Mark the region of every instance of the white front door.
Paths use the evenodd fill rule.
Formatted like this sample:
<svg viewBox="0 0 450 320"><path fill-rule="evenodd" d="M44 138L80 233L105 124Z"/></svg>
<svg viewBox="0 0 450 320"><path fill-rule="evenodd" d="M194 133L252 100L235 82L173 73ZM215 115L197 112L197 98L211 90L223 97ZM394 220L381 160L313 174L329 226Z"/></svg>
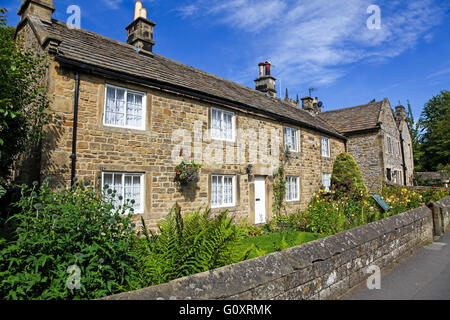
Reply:
<svg viewBox="0 0 450 320"><path fill-rule="evenodd" d="M266 221L266 194L265 177L255 177L254 183L255 195L255 224L259 224L267 222Z"/></svg>

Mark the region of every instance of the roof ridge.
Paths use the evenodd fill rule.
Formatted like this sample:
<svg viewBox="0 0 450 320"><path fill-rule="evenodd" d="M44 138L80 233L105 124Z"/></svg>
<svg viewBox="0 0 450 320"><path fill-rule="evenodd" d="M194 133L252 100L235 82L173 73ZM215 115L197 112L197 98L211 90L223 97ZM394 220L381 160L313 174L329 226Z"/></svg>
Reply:
<svg viewBox="0 0 450 320"><path fill-rule="evenodd" d="M326 111L322 112L322 114L326 113L337 112L344 110L353 109L353 108L366 107L368 106L382 103L384 101L377 101L373 102L370 103L366 104L365 104L354 106L342 108Z"/></svg>

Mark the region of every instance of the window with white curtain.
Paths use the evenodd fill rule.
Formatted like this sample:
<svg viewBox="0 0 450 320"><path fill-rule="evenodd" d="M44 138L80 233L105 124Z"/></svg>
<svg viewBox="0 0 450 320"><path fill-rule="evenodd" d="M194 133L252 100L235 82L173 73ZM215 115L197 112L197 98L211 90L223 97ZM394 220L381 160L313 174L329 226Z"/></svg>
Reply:
<svg viewBox="0 0 450 320"><path fill-rule="evenodd" d="M331 174L327 173L323 173L322 185L324 186L326 191L328 192L330 191L331 183Z"/></svg>
<svg viewBox="0 0 450 320"><path fill-rule="evenodd" d="M134 213L144 213L144 175L141 173L126 173L108 172L104 172L102 182L103 190L111 189L117 191L113 200L116 207L122 206L126 203L134 209ZM130 203L132 199L135 203Z"/></svg>
<svg viewBox="0 0 450 320"><path fill-rule="evenodd" d="M324 157L330 157L330 150L329 139L325 137L321 137L321 155Z"/></svg>
<svg viewBox="0 0 450 320"><path fill-rule="evenodd" d="M297 130L293 128L288 127L284 127L284 136L285 148L289 150L294 152L298 152L298 147Z"/></svg>
<svg viewBox="0 0 450 320"><path fill-rule="evenodd" d="M106 85L104 119L103 121L104 125L138 129L145 130L145 93L138 92L110 85Z"/></svg>
<svg viewBox="0 0 450 320"><path fill-rule="evenodd" d="M234 141L235 137L235 114L232 112L222 110L214 108L212 108L211 115L211 135L212 139L228 141Z"/></svg>
<svg viewBox="0 0 450 320"><path fill-rule="evenodd" d="M299 177L290 176L286 176L286 201L298 201L299 199Z"/></svg>
<svg viewBox="0 0 450 320"><path fill-rule="evenodd" d="M231 175L211 175L211 208L235 206L235 176Z"/></svg>

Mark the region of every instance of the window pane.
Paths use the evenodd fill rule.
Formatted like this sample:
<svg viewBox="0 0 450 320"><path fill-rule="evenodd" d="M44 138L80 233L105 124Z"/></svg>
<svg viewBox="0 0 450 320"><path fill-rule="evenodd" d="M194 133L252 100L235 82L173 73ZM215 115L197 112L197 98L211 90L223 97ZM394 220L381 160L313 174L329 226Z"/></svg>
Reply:
<svg viewBox="0 0 450 320"><path fill-rule="evenodd" d="M231 177L224 177L224 204L232 204L233 202L233 178Z"/></svg>
<svg viewBox="0 0 450 320"><path fill-rule="evenodd" d="M216 138L220 138L221 137L220 134L221 125L220 116L221 116L218 110L214 109L212 111L212 137Z"/></svg>
<svg viewBox="0 0 450 320"><path fill-rule="evenodd" d="M222 176L218 176L217 179L217 205L222 205L223 203L223 178Z"/></svg>
<svg viewBox="0 0 450 320"><path fill-rule="evenodd" d="M143 96L132 93L128 93L127 96L127 123L125 123L129 126L137 127L141 127L142 125L142 108L143 110L142 101L142 97Z"/></svg>
<svg viewBox="0 0 450 320"><path fill-rule="evenodd" d="M232 115L230 114L226 114L224 115L225 129L225 139L227 140L231 140L232 138Z"/></svg>
<svg viewBox="0 0 450 320"><path fill-rule="evenodd" d="M141 177L136 175L126 175L125 177L124 194L125 192L124 201L125 201L129 200L127 204L131 206L137 211L141 210ZM134 200L134 204L131 203L131 200Z"/></svg>
<svg viewBox="0 0 450 320"><path fill-rule="evenodd" d="M286 200L290 201L291 199L291 184L290 177L286 177Z"/></svg>

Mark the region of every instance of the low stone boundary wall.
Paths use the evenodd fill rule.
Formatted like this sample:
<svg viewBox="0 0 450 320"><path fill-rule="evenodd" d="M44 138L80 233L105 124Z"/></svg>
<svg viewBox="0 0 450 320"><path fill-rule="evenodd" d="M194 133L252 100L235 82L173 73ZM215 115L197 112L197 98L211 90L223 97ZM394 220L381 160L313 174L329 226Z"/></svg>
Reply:
<svg viewBox="0 0 450 320"><path fill-rule="evenodd" d="M440 216L442 220L442 223L444 232L450 231L450 196L436 202L440 210Z"/></svg>
<svg viewBox="0 0 450 320"><path fill-rule="evenodd" d="M244 300L291 299L336 299L365 281L372 273L368 272L367 267L375 265L383 270L392 266L400 260L426 244L433 241L433 224L432 211L425 206L394 216L282 251L172 281L168 283L103 298L108 300L123 299L144 299L148 300L161 299L236 299ZM448 208L450 208L450 196L439 202L445 208L448 226Z"/></svg>

